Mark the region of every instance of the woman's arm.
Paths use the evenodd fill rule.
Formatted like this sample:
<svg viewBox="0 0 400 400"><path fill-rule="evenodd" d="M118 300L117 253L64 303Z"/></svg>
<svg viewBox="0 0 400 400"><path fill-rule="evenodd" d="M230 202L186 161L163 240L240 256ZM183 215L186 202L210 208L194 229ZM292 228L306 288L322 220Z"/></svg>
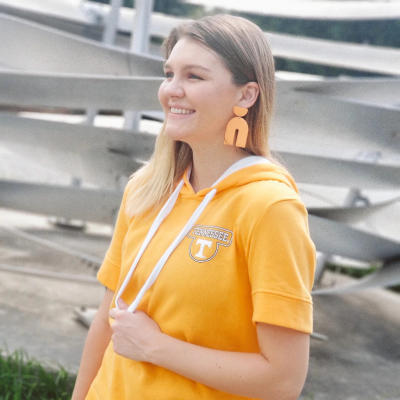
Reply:
<svg viewBox="0 0 400 400"><path fill-rule="evenodd" d="M245 353L222 351L206 348L187 343L165 335L160 342L157 350L152 356L151 362L175 372L188 378L219 390L234 394L256 398L272 400L295 400L299 396L305 380L308 363L308 339L309 335L287 329L265 324L257 324L257 332L261 353Z"/></svg>
<svg viewBox="0 0 400 400"><path fill-rule="evenodd" d="M83 351L79 370L71 400L82 400L85 398L91 384L99 369L106 348L111 338L111 329L109 323L109 308L113 298L114 292L108 289L107 290L89 330Z"/></svg>
<svg viewBox="0 0 400 400"><path fill-rule="evenodd" d="M309 335L298 331L262 323L257 323L257 331L260 353L247 353L223 351L199 346L182 341L162 333L155 322L142 312L131 313L123 310L114 310L109 314L116 320L112 325L114 350L121 355L139 361L146 361L170 370L197 382L219 390L238 395L262 399L275 400L295 400L299 396L307 374L309 350Z"/></svg>

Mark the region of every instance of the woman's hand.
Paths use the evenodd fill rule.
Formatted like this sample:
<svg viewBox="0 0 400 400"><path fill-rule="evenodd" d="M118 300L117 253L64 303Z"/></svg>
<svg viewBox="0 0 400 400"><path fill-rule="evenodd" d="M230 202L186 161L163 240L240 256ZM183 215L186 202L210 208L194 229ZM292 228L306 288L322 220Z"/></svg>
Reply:
<svg viewBox="0 0 400 400"><path fill-rule="evenodd" d="M114 308L110 310L109 315L115 321L111 324L112 334L112 339L114 351L118 354L133 360L140 361L151 362L151 355L161 337L162 333L158 325L145 313L141 311L131 312L127 311L128 305L120 298L118 302L120 310Z"/></svg>

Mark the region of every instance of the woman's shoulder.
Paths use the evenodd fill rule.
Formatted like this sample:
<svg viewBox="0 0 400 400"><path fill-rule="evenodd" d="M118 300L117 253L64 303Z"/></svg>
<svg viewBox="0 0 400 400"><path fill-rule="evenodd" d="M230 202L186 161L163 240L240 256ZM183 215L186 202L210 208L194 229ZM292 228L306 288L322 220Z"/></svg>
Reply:
<svg viewBox="0 0 400 400"><path fill-rule="evenodd" d="M236 222L242 232L251 232L260 221L269 221L275 215L279 215L280 219L286 219L295 214L301 214L303 219L307 217L307 210L296 189L285 182L278 180L262 180L255 181L243 186L237 195L234 208L240 210L236 218Z"/></svg>
<svg viewBox="0 0 400 400"><path fill-rule="evenodd" d="M283 181L270 179L271 180L263 180L251 182L243 187L240 194L244 201L248 202L253 207L261 206L261 210L277 202L285 200L296 200L301 202L299 194L295 188Z"/></svg>
<svg viewBox="0 0 400 400"><path fill-rule="evenodd" d="M269 180L251 183L243 190L241 201L238 202L241 211L237 216L235 221L236 229L239 239L247 246L254 235L263 235L278 229L285 229L292 230L299 225L306 227L307 223L308 213L306 208L298 193L295 189L280 181Z"/></svg>

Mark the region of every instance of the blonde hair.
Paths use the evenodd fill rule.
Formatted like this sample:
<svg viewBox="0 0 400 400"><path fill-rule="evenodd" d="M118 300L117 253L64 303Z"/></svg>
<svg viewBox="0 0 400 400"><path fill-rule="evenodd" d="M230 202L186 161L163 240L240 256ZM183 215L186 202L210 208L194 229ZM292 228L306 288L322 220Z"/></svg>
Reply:
<svg viewBox="0 0 400 400"><path fill-rule="evenodd" d="M175 44L183 37L187 37L199 42L214 51L222 60L227 68L231 71L233 83L239 86L252 81L257 82L260 88L259 95L255 103L249 110L245 118L249 126L249 134L246 149L251 154L271 157L268 142L271 118L273 110L275 86L275 76L274 60L264 33L257 25L243 18L229 15L215 15L205 17L198 20L182 24L172 30L164 42L165 58L168 58ZM126 206L127 213L131 216L141 214L158 205L170 194L185 170L192 163L192 151L189 145L183 142L173 140L164 134L164 125L156 141L154 153L148 163L130 176L132 180Z"/></svg>

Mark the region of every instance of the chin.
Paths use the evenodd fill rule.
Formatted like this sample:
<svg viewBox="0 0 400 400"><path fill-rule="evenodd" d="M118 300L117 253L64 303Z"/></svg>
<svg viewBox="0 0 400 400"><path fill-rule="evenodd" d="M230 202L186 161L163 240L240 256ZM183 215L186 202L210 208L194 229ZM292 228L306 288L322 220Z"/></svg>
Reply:
<svg viewBox="0 0 400 400"><path fill-rule="evenodd" d="M189 132L184 132L166 127L164 131L164 134L170 138L175 141L180 141L185 142L189 144L190 139L193 135Z"/></svg>

